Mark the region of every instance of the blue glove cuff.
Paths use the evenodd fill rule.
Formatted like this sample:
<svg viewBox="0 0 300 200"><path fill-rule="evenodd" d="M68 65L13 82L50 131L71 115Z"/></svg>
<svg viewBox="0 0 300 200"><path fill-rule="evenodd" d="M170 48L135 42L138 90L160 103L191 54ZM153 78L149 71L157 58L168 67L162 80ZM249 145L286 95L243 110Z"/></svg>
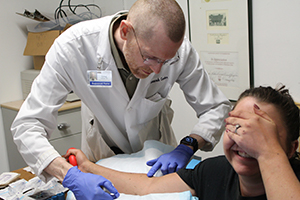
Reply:
<svg viewBox="0 0 300 200"><path fill-rule="evenodd" d="M75 167L70 168L67 173L62 183L63 186L69 188L69 189L73 189L73 187L72 183L75 178L76 180L76 178L81 171L79 170L77 166L73 166Z"/></svg>
<svg viewBox="0 0 300 200"><path fill-rule="evenodd" d="M183 151L187 153L190 157L194 154L194 151L189 147L183 144L181 144L177 146L174 150L174 151L178 151L177 150L182 152Z"/></svg>

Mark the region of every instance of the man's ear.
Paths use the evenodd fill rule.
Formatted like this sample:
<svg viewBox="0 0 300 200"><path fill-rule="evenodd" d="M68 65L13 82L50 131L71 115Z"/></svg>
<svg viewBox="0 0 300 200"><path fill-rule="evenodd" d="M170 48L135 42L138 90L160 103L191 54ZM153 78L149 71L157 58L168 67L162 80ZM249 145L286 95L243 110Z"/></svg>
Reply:
<svg viewBox="0 0 300 200"><path fill-rule="evenodd" d="M130 31L132 27L130 22L126 20L122 20L120 24L120 36L123 40L127 40L128 38L128 34Z"/></svg>

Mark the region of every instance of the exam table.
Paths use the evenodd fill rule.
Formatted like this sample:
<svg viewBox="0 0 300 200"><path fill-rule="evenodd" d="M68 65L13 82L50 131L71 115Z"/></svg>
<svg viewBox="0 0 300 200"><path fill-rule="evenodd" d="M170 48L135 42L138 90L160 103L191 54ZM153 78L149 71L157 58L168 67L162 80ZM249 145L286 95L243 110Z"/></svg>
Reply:
<svg viewBox="0 0 300 200"><path fill-rule="evenodd" d="M149 160L154 159L165 153L172 151L175 148L157 141L149 140L144 142L144 148L140 151L136 153L130 154L119 154L115 156L108 158L102 159L95 164L101 165L115 170L126 172L139 173L147 173L151 167L147 166L146 163ZM134 195L130 195L121 193L118 200L174 200L197 200L198 198L191 195L190 190L185 192L175 193L159 193L146 195L142 196ZM76 199L72 192L69 190L66 200L76 200ZM163 176L160 170L154 176Z"/></svg>

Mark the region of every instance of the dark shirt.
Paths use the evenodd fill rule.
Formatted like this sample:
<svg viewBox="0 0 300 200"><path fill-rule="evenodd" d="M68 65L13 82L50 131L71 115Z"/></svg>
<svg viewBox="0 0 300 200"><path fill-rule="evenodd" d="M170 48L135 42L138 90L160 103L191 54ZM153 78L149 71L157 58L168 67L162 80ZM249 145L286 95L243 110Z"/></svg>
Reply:
<svg viewBox="0 0 300 200"><path fill-rule="evenodd" d="M197 197L201 200L267 200L266 195L263 195L255 197L242 197L240 193L239 182L238 176L231 165L227 160L225 156L217 156L219 157L210 158L205 160L201 162L193 169L182 169L177 172L178 174L183 180L188 185L195 190ZM300 179L300 160L293 160L291 164L299 181Z"/></svg>

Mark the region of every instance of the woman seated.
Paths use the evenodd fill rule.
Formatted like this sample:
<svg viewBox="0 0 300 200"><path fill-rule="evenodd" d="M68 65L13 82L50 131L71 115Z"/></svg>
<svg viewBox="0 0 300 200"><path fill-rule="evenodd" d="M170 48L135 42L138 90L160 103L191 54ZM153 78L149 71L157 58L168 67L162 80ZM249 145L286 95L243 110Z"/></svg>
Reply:
<svg viewBox="0 0 300 200"><path fill-rule="evenodd" d="M281 200L296 199L300 199L300 163L298 154L296 151L298 147L299 127L299 109L295 104L287 89L284 86L279 89L274 89L270 87L261 87L249 89L241 94L238 101L226 120L226 129L223 139L223 144L225 156L220 156L207 159L201 162L193 169L181 169L177 172L160 177L154 177L150 178L145 174L127 173L115 171L95 164L90 162L80 150L70 150L66 156L73 154L76 156L78 167L81 171L96 174L103 176L111 181L120 193L143 195L151 193L160 193L181 192L189 190L195 196L202 200L223 199L277 199ZM71 177L63 182L71 181L77 177Z"/></svg>

